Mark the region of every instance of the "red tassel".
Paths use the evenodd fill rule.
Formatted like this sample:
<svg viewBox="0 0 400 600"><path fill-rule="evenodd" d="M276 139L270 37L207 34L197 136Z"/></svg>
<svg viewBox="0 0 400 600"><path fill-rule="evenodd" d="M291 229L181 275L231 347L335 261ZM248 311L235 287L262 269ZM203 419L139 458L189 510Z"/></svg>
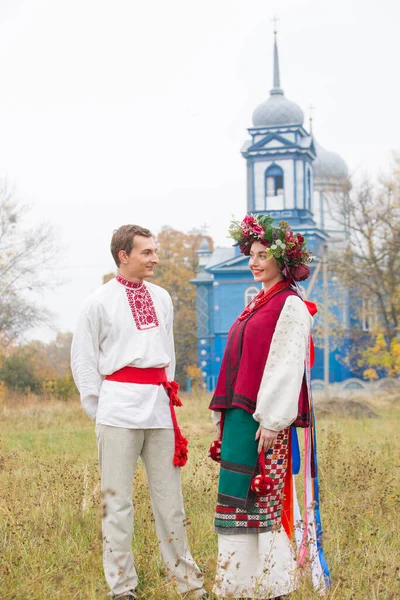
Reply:
<svg viewBox="0 0 400 600"><path fill-rule="evenodd" d="M251 488L254 493L259 496L264 496L273 492L274 488L274 480L266 475L265 460L265 454L263 450L259 455L259 460L260 474L254 477L251 482Z"/></svg>
<svg viewBox="0 0 400 600"><path fill-rule="evenodd" d="M271 493L274 488L274 480L264 475L260 474L253 478L251 484L251 488L254 493L259 496L264 496Z"/></svg>
<svg viewBox="0 0 400 600"><path fill-rule="evenodd" d="M211 443L210 448L208 453L208 457L209 457L216 462L221 462L221 441L222 440L218 439Z"/></svg>
<svg viewBox="0 0 400 600"><path fill-rule="evenodd" d="M179 433L179 435L176 434L179 432L175 432L175 452L174 456L173 461L174 466L178 466L181 467L185 465L188 459L188 440Z"/></svg>
<svg viewBox="0 0 400 600"><path fill-rule="evenodd" d="M221 453L222 439L224 422L225 414L226 413L222 412L221 417L219 424L218 431L218 438L212 442L209 449L208 456L210 458L216 462L221 463Z"/></svg>
<svg viewBox="0 0 400 600"><path fill-rule="evenodd" d="M185 465L188 459L188 441L181 433L177 420L174 406L182 406L182 402L178 396L179 384L174 381L169 381L165 382L161 382L168 395L170 400L170 409L173 425L175 437L175 448L173 460L174 466L181 467Z"/></svg>

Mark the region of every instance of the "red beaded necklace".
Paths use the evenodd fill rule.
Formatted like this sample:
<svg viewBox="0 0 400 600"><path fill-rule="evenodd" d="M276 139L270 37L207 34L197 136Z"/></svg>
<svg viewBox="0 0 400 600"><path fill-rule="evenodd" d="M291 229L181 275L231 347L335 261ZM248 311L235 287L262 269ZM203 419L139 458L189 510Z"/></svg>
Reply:
<svg viewBox="0 0 400 600"><path fill-rule="evenodd" d="M289 281L284 280L279 282L273 286L265 293L263 289L257 295L246 307L243 312L239 315L238 320L242 321L255 311L257 310L271 299L275 295L280 292L291 287L291 285Z"/></svg>

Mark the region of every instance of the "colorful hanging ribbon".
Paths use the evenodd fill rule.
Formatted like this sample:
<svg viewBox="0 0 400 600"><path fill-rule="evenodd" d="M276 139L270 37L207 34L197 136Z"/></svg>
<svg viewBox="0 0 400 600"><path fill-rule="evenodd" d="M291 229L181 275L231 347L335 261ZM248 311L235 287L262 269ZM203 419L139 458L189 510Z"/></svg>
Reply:
<svg viewBox="0 0 400 600"><path fill-rule="evenodd" d="M319 495L316 438L315 418L312 400L310 369L310 356L311 344L310 342L306 365L306 377L310 401L311 417L310 427L304 430L304 525L301 542L298 548L298 559L300 567L304 567L309 561L314 586L321 594L325 593L330 585L330 577L329 570L322 546L322 527L319 506Z"/></svg>
<svg viewBox="0 0 400 600"><path fill-rule="evenodd" d="M311 336L306 359L306 378L310 403L311 417L310 426L304 429L304 515L302 520L296 493L294 476L300 472L300 454L299 443L296 429L292 429L291 441L292 481L291 489L287 487L291 494L290 508L291 512L290 518L285 520L294 524L294 532L298 550L298 565L302 569L309 565L311 572L314 587L321 595L325 594L330 585L330 574L322 543L322 528L319 501L319 491L316 432L314 411L312 405L310 365L313 348ZM310 315L312 310L316 312L316 306L307 302ZM285 530L289 531L286 525Z"/></svg>

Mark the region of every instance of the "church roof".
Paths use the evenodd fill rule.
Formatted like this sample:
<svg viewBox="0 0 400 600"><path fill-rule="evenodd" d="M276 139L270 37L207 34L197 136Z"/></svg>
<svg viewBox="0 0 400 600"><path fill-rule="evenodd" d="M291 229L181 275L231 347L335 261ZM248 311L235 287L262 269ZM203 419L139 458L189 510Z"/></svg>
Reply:
<svg viewBox="0 0 400 600"><path fill-rule="evenodd" d="M317 157L313 163L314 180L317 182L341 181L348 179L349 174L347 165L341 156L334 152L326 150L322 147L314 140Z"/></svg>
<svg viewBox="0 0 400 600"><path fill-rule="evenodd" d="M235 247L222 248L224 247L216 247L205 267L207 270L232 259L235 257Z"/></svg>
<svg viewBox="0 0 400 600"><path fill-rule="evenodd" d="M253 113L253 125L256 127L265 127L295 125L303 125L304 119L304 114L301 108L295 103L286 98L283 91L280 87L279 60L276 35L275 31L274 50L274 86L270 93L270 97L256 108Z"/></svg>

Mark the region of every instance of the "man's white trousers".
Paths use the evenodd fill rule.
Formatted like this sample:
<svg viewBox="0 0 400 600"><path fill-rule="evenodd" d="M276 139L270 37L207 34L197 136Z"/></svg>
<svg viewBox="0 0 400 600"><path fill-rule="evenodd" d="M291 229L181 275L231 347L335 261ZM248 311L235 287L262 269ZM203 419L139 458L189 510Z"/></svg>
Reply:
<svg viewBox="0 0 400 600"><path fill-rule="evenodd" d="M181 593L191 590L201 591L203 584L203 578L189 551L184 523L185 518L179 467L174 467L172 462L174 451L174 429L128 429L98 424L96 428L101 476L101 485L103 501L102 529L103 533L103 561L106 580L113 595L117 596L137 587L138 581L132 550L133 523L134 511L132 495L133 474L139 455L145 467L150 493L160 551L169 577L174 578L178 589Z"/></svg>

